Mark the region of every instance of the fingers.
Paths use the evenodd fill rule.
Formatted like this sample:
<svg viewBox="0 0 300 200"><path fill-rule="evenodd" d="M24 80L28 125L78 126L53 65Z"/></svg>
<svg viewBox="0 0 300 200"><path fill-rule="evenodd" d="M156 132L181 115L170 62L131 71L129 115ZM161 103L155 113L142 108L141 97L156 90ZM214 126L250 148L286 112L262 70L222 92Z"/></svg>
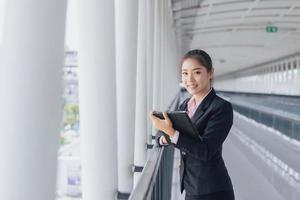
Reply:
<svg viewBox="0 0 300 200"><path fill-rule="evenodd" d="M160 121L159 123L160 119L153 115L153 111L149 113L149 117L152 122L153 126L158 129L160 129Z"/></svg>
<svg viewBox="0 0 300 200"><path fill-rule="evenodd" d="M168 117L167 113L165 112L163 112L163 115L166 120Z"/></svg>
<svg viewBox="0 0 300 200"><path fill-rule="evenodd" d="M153 116L153 111L150 111L148 115L151 120Z"/></svg>
<svg viewBox="0 0 300 200"><path fill-rule="evenodd" d="M163 136L161 137L163 137L162 141L164 144L168 144L168 143L165 137Z"/></svg>
<svg viewBox="0 0 300 200"><path fill-rule="evenodd" d="M164 145L169 143L167 141L166 138L163 136L161 136L159 140L160 145Z"/></svg>
<svg viewBox="0 0 300 200"><path fill-rule="evenodd" d="M153 111L152 111L148 113L150 114L148 115L152 122L156 120L158 118L153 115Z"/></svg>
<svg viewBox="0 0 300 200"><path fill-rule="evenodd" d="M166 120L170 119L169 118L167 113L165 112L163 112L163 115L165 119Z"/></svg>
<svg viewBox="0 0 300 200"><path fill-rule="evenodd" d="M164 119L161 119L157 117L154 114L153 116L153 112L150 112L149 114L149 118L151 119L153 126L159 130L163 131L163 132L167 133L166 131L170 129L172 126L172 124L166 112L163 112Z"/></svg>
<svg viewBox="0 0 300 200"><path fill-rule="evenodd" d="M170 120L167 113L165 112L163 112L163 115L165 119L169 124L170 122Z"/></svg>

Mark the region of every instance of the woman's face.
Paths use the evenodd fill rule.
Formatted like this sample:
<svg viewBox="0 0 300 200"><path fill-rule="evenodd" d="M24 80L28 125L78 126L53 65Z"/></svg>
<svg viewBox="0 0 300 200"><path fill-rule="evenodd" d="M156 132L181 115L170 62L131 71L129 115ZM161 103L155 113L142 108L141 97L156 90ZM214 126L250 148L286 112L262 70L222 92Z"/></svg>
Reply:
<svg viewBox="0 0 300 200"><path fill-rule="evenodd" d="M206 68L195 59L192 58L188 58L183 61L182 66L182 82L187 90L191 95L198 95L196 94L203 95L201 94L207 93L210 88L210 80L212 79L213 75L213 71L212 69L209 73Z"/></svg>

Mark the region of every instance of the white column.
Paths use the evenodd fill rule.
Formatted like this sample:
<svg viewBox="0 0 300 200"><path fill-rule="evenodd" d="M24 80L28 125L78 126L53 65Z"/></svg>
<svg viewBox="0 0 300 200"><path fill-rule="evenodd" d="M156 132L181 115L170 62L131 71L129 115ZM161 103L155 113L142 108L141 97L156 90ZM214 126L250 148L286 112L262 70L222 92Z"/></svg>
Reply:
<svg viewBox="0 0 300 200"><path fill-rule="evenodd" d="M296 87L300 85L300 57L298 57L297 60L297 71L295 75L296 84L292 87L295 87L296 88L295 95L300 95L300 87Z"/></svg>
<svg viewBox="0 0 300 200"><path fill-rule="evenodd" d="M153 86L152 99L153 97L152 104L152 110L161 111L161 103L160 99L161 91L161 74L160 76L161 70L161 55L162 51L161 47L162 37L162 31L161 27L162 21L162 6L161 8L162 2L159 0L154 0L154 36L153 57ZM157 130L153 126L152 131L152 137L156 136ZM156 143L153 141L152 139L152 143Z"/></svg>
<svg viewBox="0 0 300 200"><path fill-rule="evenodd" d="M115 199L117 188L117 156L116 101L116 90L115 59L114 2L103 0L81 0L79 3L79 99L80 107L82 170L82 184L83 200L108 199Z"/></svg>
<svg viewBox="0 0 300 200"><path fill-rule="evenodd" d="M165 85L163 94L166 94L164 103L165 103L164 107L167 108L175 96L178 92L179 88L180 76L180 68L179 64L180 58L182 55L179 57L177 55L177 51L175 33L173 25L172 7L171 0L167 0L166 3L165 9L166 21L166 47L165 45L166 50L165 55L166 53L165 59L166 57L165 64L165 77L164 75Z"/></svg>
<svg viewBox="0 0 300 200"><path fill-rule="evenodd" d="M3 32L4 27L4 23L6 16L6 1L8 0L0 0L0 54L1 52L1 48L3 40L3 36L4 30ZM1 53L0 56L1 58Z"/></svg>
<svg viewBox="0 0 300 200"><path fill-rule="evenodd" d="M160 1L160 8L161 6L160 13L161 19L160 28L161 32L160 53L160 61L159 76L160 81L159 90L159 97L158 95L159 101L159 110L163 111L166 110L165 103L165 96L170 94L168 94L164 93L165 84L166 62L167 58L166 57L166 38L167 40L166 33L167 28L166 19L166 13L167 15L166 9L166 5L167 1Z"/></svg>
<svg viewBox="0 0 300 200"><path fill-rule="evenodd" d="M115 0L116 32L116 67L117 89L117 113L118 149L118 190L120 194L123 193L127 194L131 192L133 187L133 176L132 167L134 163L134 142L135 120L135 102L136 76L137 42L137 29L138 23L137 19L138 15L138 0L132 0L128 1L120 0Z"/></svg>
<svg viewBox="0 0 300 200"><path fill-rule="evenodd" d="M62 81L64 54L64 37L66 6L66 0L25 0L21 1L9 0L6 4L6 20L4 24L3 47L0 69L0 132L1 136L0 145L0 199L7 200L51 200L55 199L55 194L57 155L62 116Z"/></svg>
<svg viewBox="0 0 300 200"><path fill-rule="evenodd" d="M147 7L147 18L146 16L147 24L147 32L146 30L147 44L146 46L147 50L147 112L150 112L153 108L153 57L154 51L153 46L154 48L153 42L154 44L154 38L153 34L154 30L154 1L146 1ZM150 144L152 143L152 124L148 118L147 131L147 143Z"/></svg>
<svg viewBox="0 0 300 200"><path fill-rule="evenodd" d="M175 25L173 22L173 12L171 12L170 19L171 38L170 46L171 52L170 50L171 61L171 65L169 66L172 66L174 71L174 74L176 77L175 81L178 85L181 81L181 68L180 63L182 55L180 49L179 50L180 45L177 41L175 30ZM169 6L171 10L172 8L171 0L169 0Z"/></svg>
<svg viewBox="0 0 300 200"><path fill-rule="evenodd" d="M176 54L176 47L175 43L176 43L174 30L171 30L171 26L172 20L170 19L171 15L171 9L169 1L163 1L155 0L155 9L154 32L154 40L153 73L153 109L162 111L166 110L172 99L178 91L178 84L177 65L169 65L177 62L171 61L171 59L174 59L173 55ZM155 135L157 130L153 129L152 134ZM172 34L174 34L174 38L173 40ZM171 58L170 53L172 56Z"/></svg>
<svg viewBox="0 0 300 200"><path fill-rule="evenodd" d="M155 110L159 110L160 108L160 81L160 77L161 57L161 8L161 1L159 0L155 0L155 4L154 23L154 44L153 63L153 109ZM157 130L153 130L153 135L155 135Z"/></svg>
<svg viewBox="0 0 300 200"><path fill-rule="evenodd" d="M135 186L141 174L139 169L144 166L146 160L147 128L148 113L147 112L147 81L146 77L147 73L146 68L147 63L146 62L146 2L143 0L139 0L138 33L138 40L137 57L136 92L136 97L135 132L135 137L134 146L135 144L134 153L134 163L136 171L134 174L134 186Z"/></svg>

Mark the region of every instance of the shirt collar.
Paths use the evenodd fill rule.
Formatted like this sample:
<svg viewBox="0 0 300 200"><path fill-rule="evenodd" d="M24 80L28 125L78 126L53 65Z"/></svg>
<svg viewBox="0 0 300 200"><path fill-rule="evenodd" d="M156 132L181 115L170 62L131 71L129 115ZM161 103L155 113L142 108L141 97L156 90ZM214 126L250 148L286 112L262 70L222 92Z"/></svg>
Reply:
<svg viewBox="0 0 300 200"><path fill-rule="evenodd" d="M193 106L191 105L195 104L195 98L196 97L192 96L188 103L188 107ZM212 86L209 91L207 93L201 100L202 101L199 101L196 105L196 107L198 107L208 94L212 91Z"/></svg>

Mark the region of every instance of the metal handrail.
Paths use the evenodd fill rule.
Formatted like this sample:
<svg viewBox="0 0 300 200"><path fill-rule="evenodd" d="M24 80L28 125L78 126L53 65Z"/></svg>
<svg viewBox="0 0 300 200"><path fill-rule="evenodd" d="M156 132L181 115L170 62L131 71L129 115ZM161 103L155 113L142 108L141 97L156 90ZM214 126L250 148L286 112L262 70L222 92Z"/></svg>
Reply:
<svg viewBox="0 0 300 200"><path fill-rule="evenodd" d="M128 199L131 200L148 200L152 199L159 200L164 199L162 200L170 199L171 193L171 186L172 175L173 163L174 147L171 145L164 147L159 147L156 143L149 153L149 157L146 163L139 180ZM182 101L189 96L187 92L184 88L181 88L178 93L172 101L170 105L167 110L169 111L176 110L179 106Z"/></svg>
<svg viewBox="0 0 300 200"><path fill-rule="evenodd" d="M144 199L145 200L149 200L151 199L151 195L157 175L159 168L162 155L164 148L164 147L159 148L156 144L151 150L149 158L146 163L144 169L140 178L136 186L133 190L129 198L129 200L140 200Z"/></svg>

